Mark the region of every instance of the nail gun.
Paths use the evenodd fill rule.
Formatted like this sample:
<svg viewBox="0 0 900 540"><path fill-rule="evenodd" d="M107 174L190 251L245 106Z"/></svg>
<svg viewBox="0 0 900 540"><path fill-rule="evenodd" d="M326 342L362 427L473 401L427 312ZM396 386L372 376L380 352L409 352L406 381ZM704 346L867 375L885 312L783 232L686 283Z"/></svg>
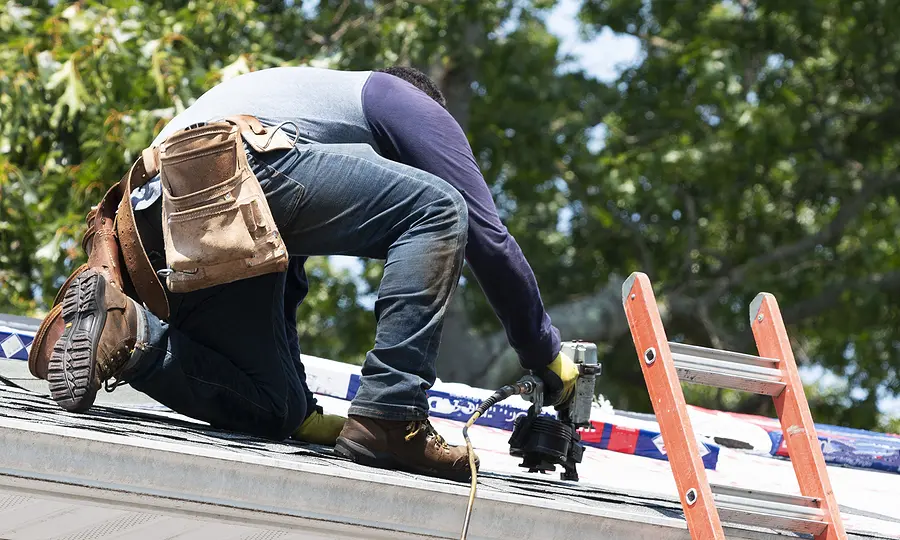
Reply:
<svg viewBox="0 0 900 540"><path fill-rule="evenodd" d="M534 375L527 375L522 380L532 381L533 391L522 396L533 403L527 414L516 419L510 442L510 455L524 459L520 465L532 472L549 472L554 470L556 465L562 466L561 480L579 480L576 465L582 461L583 449L577 428L590 426L590 418L594 395L596 376L600 374L601 368L597 358L597 349L595 343L577 342L563 342L562 351L577 365L579 373L572 396L569 402L556 406L558 418L541 414L544 382Z"/></svg>
<svg viewBox="0 0 900 540"><path fill-rule="evenodd" d="M578 368L579 373L572 396L569 402L556 406L558 417L542 414L544 395L544 381L532 374L526 375L515 383L503 387L479 405L462 430L467 447L472 474L470 495L462 531L461 539L465 540L467 534L477 488L477 474L474 461L474 452L468 434L468 428L493 405L513 395L520 395L532 403L527 414L516 419L510 441L510 455L524 459L520 465L532 472L547 472L555 470L556 465L562 465L561 480L579 481L576 465L582 461L583 449L577 428L589 426L594 394L596 378L601 372L601 366L598 361L596 344L572 340L572 342L562 342L562 352L571 358Z"/></svg>

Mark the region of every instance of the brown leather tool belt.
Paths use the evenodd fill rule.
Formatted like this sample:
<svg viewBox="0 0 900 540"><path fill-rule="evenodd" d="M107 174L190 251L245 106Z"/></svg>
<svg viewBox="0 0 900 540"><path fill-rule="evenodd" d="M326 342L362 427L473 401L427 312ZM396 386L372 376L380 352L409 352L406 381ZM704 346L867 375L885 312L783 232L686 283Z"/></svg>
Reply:
<svg viewBox="0 0 900 540"><path fill-rule="evenodd" d="M163 229L168 270L164 272L169 291L184 292L287 269L288 256L258 181L248 165L243 142L260 152L293 148L293 143L280 129L267 129L255 117L242 115L176 132L158 147L145 149L126 175L108 190L99 204L90 211L86 219L88 226L81 243L89 259L70 275L58 292L52 308L38 329L29 356L29 369L34 376L46 380L50 353L64 330L61 301L66 290L76 277L87 268L96 268L113 284L138 301L163 321L169 318L169 307L166 292L147 255L136 224L131 198L132 191L160 174L163 194Z"/></svg>

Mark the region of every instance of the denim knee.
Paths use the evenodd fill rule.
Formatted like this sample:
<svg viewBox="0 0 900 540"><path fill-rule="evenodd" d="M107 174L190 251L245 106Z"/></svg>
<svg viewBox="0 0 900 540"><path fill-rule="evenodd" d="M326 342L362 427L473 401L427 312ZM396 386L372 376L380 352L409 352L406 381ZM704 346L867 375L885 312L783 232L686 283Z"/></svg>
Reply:
<svg viewBox="0 0 900 540"><path fill-rule="evenodd" d="M449 184L435 177L436 182L434 186L435 192L434 201L431 206L435 221L439 226L457 237L460 249L464 249L467 237L469 219L467 203L461 194Z"/></svg>
<svg viewBox="0 0 900 540"><path fill-rule="evenodd" d="M258 411L247 418L237 414L224 425L217 425L213 427L243 432L260 437L278 441L289 438L301 425L311 411L307 410L306 399L299 399L286 402L287 409L276 413L273 406L269 411Z"/></svg>

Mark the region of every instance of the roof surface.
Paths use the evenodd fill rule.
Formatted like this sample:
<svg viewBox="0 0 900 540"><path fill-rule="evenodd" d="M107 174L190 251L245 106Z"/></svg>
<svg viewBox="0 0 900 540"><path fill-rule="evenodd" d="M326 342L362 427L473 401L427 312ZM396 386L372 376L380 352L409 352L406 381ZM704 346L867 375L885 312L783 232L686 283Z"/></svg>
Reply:
<svg viewBox="0 0 900 540"><path fill-rule="evenodd" d="M38 540L210 538L255 540L309 538L459 538L469 485L359 466L335 456L330 448L287 442L273 442L219 430L168 411L128 387L101 396L88 414L67 414L47 397L45 383L29 377L26 362L0 359L0 375L31 390L15 388L0 381L0 540ZM522 472L508 453L508 431L476 425L470 432L483 464L469 538L620 538L689 539L667 462L589 447L579 468L583 481L574 483ZM828 467L852 538L900 538L900 514L896 509L900 474ZM789 461L722 448L717 469L708 472L713 483L790 493L797 490ZM728 538L764 539L782 535L761 529L727 528ZM459 421L436 418L433 422L451 443L461 442ZM320 402L329 412L345 412L348 401L321 395ZM34 320L0 318L0 324L27 330Z"/></svg>
<svg viewBox="0 0 900 540"><path fill-rule="evenodd" d="M400 472L369 469L338 458L327 448L290 442L278 443L217 430L167 414L100 406L85 414L67 414L43 395L0 386L0 538L12 540L122 538L239 538L244 539L458 537L469 486ZM644 492L603 489L587 482L565 483L538 476L484 472L481 479L469 538L625 538L688 539L679 504L673 499ZM773 533L730 529L734 538L772 538ZM887 538L896 537L854 533L853 538Z"/></svg>

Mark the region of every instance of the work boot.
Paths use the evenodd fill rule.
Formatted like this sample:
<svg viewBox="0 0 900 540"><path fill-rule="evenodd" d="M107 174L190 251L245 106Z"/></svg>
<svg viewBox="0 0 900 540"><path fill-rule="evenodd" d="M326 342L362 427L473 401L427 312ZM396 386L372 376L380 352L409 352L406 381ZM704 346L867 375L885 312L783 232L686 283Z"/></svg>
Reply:
<svg viewBox="0 0 900 540"><path fill-rule="evenodd" d="M291 436L291 438L299 441L326 446L334 446L337 438L340 434L346 422L346 418L342 416L329 414L324 414L321 407L316 407L310 415L306 418L302 424Z"/></svg>
<svg viewBox="0 0 900 540"><path fill-rule="evenodd" d="M350 415L336 443L335 449L336 453L357 463L380 468L400 470L458 481L468 481L471 477L467 451L464 446L451 446L438 434L428 420L418 421L390 421ZM480 462L476 455L476 472Z"/></svg>
<svg viewBox="0 0 900 540"><path fill-rule="evenodd" d="M94 269L86 269L72 284L66 292L62 304L62 316L65 322L65 329L55 345L48 366L48 379L51 396L64 409L74 412L83 412L92 405L101 386L112 378L123 375L136 343L137 329L137 305L117 287L110 285L103 274Z"/></svg>

